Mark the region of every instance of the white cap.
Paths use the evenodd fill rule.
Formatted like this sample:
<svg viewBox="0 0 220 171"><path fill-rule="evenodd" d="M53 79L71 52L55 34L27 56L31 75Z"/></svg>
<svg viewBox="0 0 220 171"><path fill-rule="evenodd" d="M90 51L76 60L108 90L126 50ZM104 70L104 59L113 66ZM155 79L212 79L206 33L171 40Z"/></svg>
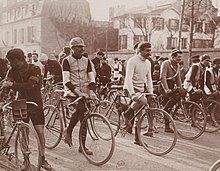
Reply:
<svg viewBox="0 0 220 171"><path fill-rule="evenodd" d="M46 54L42 53L39 55L39 60L40 62L44 62L48 60L48 56Z"/></svg>
<svg viewBox="0 0 220 171"><path fill-rule="evenodd" d="M70 41L69 46L70 48L76 46L83 46L84 48L85 44L82 38L78 37L74 37L76 38L72 38Z"/></svg>

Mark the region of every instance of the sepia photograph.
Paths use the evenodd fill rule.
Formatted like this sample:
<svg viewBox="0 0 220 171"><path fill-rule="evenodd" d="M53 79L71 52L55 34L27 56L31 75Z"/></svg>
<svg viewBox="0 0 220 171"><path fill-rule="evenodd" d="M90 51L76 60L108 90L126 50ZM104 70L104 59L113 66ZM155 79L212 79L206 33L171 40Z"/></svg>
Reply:
<svg viewBox="0 0 220 171"><path fill-rule="evenodd" d="M220 0L214 0L0 0L0 171L118 171L220 171Z"/></svg>

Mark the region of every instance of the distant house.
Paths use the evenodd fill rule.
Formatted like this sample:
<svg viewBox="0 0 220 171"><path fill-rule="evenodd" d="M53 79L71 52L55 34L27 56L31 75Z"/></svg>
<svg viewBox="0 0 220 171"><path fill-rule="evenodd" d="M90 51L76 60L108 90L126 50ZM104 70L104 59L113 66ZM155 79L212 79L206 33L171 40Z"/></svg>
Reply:
<svg viewBox="0 0 220 171"><path fill-rule="evenodd" d="M132 50L135 43L144 40L149 41L152 45L152 50L165 50L170 49L177 46L178 44L179 26L181 10L181 0L177 0L175 3L167 4L159 6L154 7L144 6L132 9L126 10L123 6L119 6L110 9L110 17L114 24L114 28L119 28L119 50ZM213 47L215 30L215 25L214 18L216 18L218 10L212 6L211 0L203 0L201 10L195 6L197 11L194 18L194 27L193 48L206 48ZM188 6L191 1L189 0L185 2L187 3L184 15L181 40L181 49L187 49L189 45L189 38L190 22L188 14L190 10ZM195 0L197 4L198 0Z"/></svg>

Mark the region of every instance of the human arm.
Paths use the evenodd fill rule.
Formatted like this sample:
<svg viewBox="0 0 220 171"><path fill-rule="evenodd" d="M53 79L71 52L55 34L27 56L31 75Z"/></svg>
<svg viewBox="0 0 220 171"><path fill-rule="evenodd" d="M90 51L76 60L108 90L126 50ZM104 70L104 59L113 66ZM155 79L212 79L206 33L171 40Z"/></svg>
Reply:
<svg viewBox="0 0 220 171"><path fill-rule="evenodd" d="M133 81L132 81L134 73L135 65L132 61L133 60L128 60L126 70L126 74L124 84L124 88L125 86L131 96L135 94L134 88L133 85Z"/></svg>
<svg viewBox="0 0 220 171"><path fill-rule="evenodd" d="M161 84L165 91L165 92L169 92L170 90L168 86L167 79L167 74L168 70L167 67L168 67L166 62L163 62L160 69L160 76Z"/></svg>

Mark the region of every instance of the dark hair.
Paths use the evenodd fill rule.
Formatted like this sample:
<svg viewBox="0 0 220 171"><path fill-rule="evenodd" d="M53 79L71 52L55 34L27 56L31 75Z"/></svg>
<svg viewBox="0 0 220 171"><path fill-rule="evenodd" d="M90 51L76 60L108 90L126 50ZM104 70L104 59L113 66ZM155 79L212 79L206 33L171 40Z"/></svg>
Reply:
<svg viewBox="0 0 220 171"><path fill-rule="evenodd" d="M29 52L27 55L27 57L32 57L32 53Z"/></svg>
<svg viewBox="0 0 220 171"><path fill-rule="evenodd" d="M138 42L134 45L133 49L136 50L137 49L140 42Z"/></svg>
<svg viewBox="0 0 220 171"><path fill-rule="evenodd" d="M114 61L118 61L119 59L118 58L114 58Z"/></svg>
<svg viewBox="0 0 220 171"><path fill-rule="evenodd" d="M179 65L183 65L184 63L185 62L181 61L180 60Z"/></svg>
<svg viewBox="0 0 220 171"><path fill-rule="evenodd" d="M84 52L82 56L86 57L87 59L88 57L88 53Z"/></svg>
<svg viewBox="0 0 220 171"><path fill-rule="evenodd" d="M36 55L38 58L38 53L34 52L33 54L32 52L32 55Z"/></svg>
<svg viewBox="0 0 220 171"><path fill-rule="evenodd" d="M97 55L105 56L104 55L104 53L100 51L96 53L98 54Z"/></svg>
<svg viewBox="0 0 220 171"><path fill-rule="evenodd" d="M146 48L150 49L151 48L151 44L148 42L143 42L139 43L138 47L140 51L144 50Z"/></svg>
<svg viewBox="0 0 220 171"><path fill-rule="evenodd" d="M220 64L220 58L216 58L213 60L213 64Z"/></svg>
<svg viewBox="0 0 220 171"><path fill-rule="evenodd" d="M16 59L21 60L19 61L24 61L25 60L25 56L23 51L22 50L18 48L14 48L14 49L9 50L6 55L6 58L10 61Z"/></svg>

